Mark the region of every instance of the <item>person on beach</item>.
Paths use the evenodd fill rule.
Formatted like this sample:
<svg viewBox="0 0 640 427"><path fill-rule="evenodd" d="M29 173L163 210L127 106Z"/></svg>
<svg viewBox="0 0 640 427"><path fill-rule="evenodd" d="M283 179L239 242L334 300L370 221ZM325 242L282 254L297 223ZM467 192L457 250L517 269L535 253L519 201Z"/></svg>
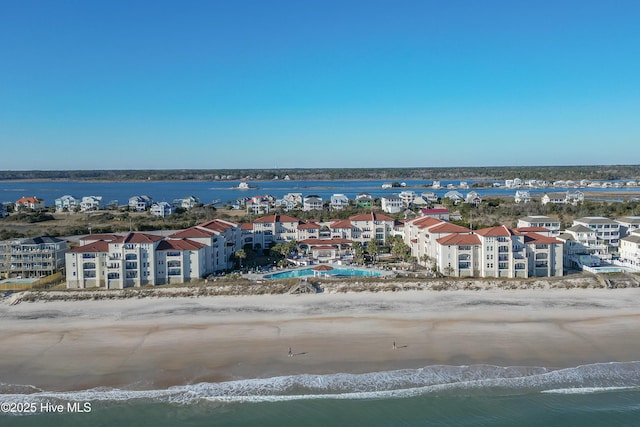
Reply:
<svg viewBox="0 0 640 427"><path fill-rule="evenodd" d="M397 348L396 343L397 342L393 341L393 350L396 350Z"/></svg>
<svg viewBox="0 0 640 427"><path fill-rule="evenodd" d="M290 346L288 350L288 355L289 357L293 357L293 354L292 349Z"/></svg>

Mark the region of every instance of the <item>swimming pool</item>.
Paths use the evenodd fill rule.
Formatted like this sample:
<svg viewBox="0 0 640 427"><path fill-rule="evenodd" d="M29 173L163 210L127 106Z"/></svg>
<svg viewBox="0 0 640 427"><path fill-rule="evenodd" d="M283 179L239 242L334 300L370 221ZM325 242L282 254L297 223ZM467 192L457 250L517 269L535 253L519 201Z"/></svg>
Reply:
<svg viewBox="0 0 640 427"><path fill-rule="evenodd" d="M334 267L332 270L316 272L315 273L323 277L327 275L330 276L357 277L380 277L381 275L379 272L352 268L340 268ZM295 278L314 275L314 269L311 268L302 269L282 272L264 275L264 278L274 279L291 278Z"/></svg>

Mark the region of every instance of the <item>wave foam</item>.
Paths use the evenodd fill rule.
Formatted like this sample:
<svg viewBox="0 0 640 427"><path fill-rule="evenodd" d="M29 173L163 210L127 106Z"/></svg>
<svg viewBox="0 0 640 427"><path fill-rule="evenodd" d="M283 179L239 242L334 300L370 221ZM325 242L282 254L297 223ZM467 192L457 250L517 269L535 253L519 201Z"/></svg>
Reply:
<svg viewBox="0 0 640 427"><path fill-rule="evenodd" d="M136 399L156 400L182 404L187 404L204 400L216 402L255 402L312 399L359 399L408 397L432 393L444 394L448 393L463 394L489 393L506 394L538 392L549 393L580 393L603 392L640 387L640 362L613 362L579 366L574 368L551 370L541 367L502 367L487 365L457 366L430 366L419 369L409 369L359 374L340 374L317 375L306 374L259 379L251 379L214 383L201 383L174 387L158 390L129 390L106 388L98 388L73 392L48 392L29 386L12 386L3 384L0 401L31 402L35 400L88 401L120 401Z"/></svg>

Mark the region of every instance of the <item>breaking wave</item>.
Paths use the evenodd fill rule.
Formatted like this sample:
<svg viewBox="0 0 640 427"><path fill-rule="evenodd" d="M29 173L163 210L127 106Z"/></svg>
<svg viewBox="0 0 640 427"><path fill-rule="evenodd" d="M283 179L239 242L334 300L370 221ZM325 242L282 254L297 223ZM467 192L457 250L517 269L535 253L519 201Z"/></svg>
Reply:
<svg viewBox="0 0 640 427"><path fill-rule="evenodd" d="M158 390L132 390L109 388L96 388L82 391L66 392L50 392L26 385L0 384L0 402L65 401L120 401L141 399L183 404L189 404L203 401L222 402L262 402L313 399L381 399L409 397L428 394L453 395L550 393L577 394L636 389L640 389L640 362L612 362L586 365L571 368L554 370L541 367L502 367L487 365L457 366L430 366L418 369L408 369L358 374L337 374L317 375L307 374L258 379L249 379L215 383L202 383L172 387Z"/></svg>

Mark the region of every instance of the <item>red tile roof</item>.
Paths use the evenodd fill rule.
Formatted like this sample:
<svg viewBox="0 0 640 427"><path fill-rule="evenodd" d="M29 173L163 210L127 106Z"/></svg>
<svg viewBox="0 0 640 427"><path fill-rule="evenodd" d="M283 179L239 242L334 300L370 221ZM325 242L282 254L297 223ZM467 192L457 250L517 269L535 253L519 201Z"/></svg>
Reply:
<svg viewBox="0 0 640 427"><path fill-rule="evenodd" d="M261 223L292 222L298 223L300 220L296 218L286 215L268 215L270 216L265 216L257 219L252 222L257 223Z"/></svg>
<svg viewBox="0 0 640 427"><path fill-rule="evenodd" d="M42 200L37 198L38 197L23 197L16 201L16 204L20 204L29 203L37 204L41 202L42 202Z"/></svg>
<svg viewBox="0 0 640 427"><path fill-rule="evenodd" d="M299 224L298 224L297 228L300 229L319 229L320 227L318 224L310 222L306 222L305 224L304 222Z"/></svg>
<svg viewBox="0 0 640 427"><path fill-rule="evenodd" d="M241 225L241 229L244 230L253 230L253 223L242 223Z"/></svg>
<svg viewBox="0 0 640 427"><path fill-rule="evenodd" d="M444 221L436 218L430 217L420 217L406 222L416 226L421 229L430 227L434 225L444 223Z"/></svg>
<svg viewBox="0 0 640 427"><path fill-rule="evenodd" d="M352 228L352 224L350 220L339 220L329 225L330 228L337 229L350 229Z"/></svg>
<svg viewBox="0 0 640 427"><path fill-rule="evenodd" d="M480 245L480 240L478 236L474 234L452 234L447 236L437 239L437 242L442 245L457 245L455 246L464 245Z"/></svg>
<svg viewBox="0 0 640 427"><path fill-rule="evenodd" d="M108 252L108 242L101 240L100 240L81 246L69 250L69 252L74 253L89 253Z"/></svg>
<svg viewBox="0 0 640 427"><path fill-rule="evenodd" d="M139 244L146 243L153 243L163 239L163 237L158 235L154 235L145 233L135 232L129 232L127 235L119 237L118 239L112 241L111 243L135 243Z"/></svg>
<svg viewBox="0 0 640 427"><path fill-rule="evenodd" d="M196 242L186 239L182 239L178 240L164 240L159 243L156 249L160 251L169 250L178 250L182 251L189 250L197 250L205 246L204 244Z"/></svg>
<svg viewBox="0 0 640 427"><path fill-rule="evenodd" d="M562 243L560 240L532 232L525 235L525 244L558 244Z"/></svg>
<svg viewBox="0 0 640 427"><path fill-rule="evenodd" d="M216 234L213 230L205 228L199 226L195 226L187 229L178 231L174 233L169 236L171 238L206 238Z"/></svg>
<svg viewBox="0 0 640 427"><path fill-rule="evenodd" d="M429 233L469 233L470 231L468 228L454 224L446 222L428 228Z"/></svg>
<svg viewBox="0 0 640 427"><path fill-rule="evenodd" d="M349 217L349 220L354 221L393 221L394 219L393 218L386 215L373 212L372 213L362 214L357 215Z"/></svg>
<svg viewBox="0 0 640 427"><path fill-rule="evenodd" d="M222 232L239 225L236 223L218 219L213 220L200 224L197 226L212 230L216 232Z"/></svg>
<svg viewBox="0 0 640 427"><path fill-rule="evenodd" d="M485 237L507 237L513 235L512 231L502 224L501 226L491 227L478 230L475 232L478 234Z"/></svg>
<svg viewBox="0 0 640 427"><path fill-rule="evenodd" d="M544 227L520 227L513 230L515 232L525 233L530 232L550 232L550 230Z"/></svg>
<svg viewBox="0 0 640 427"><path fill-rule="evenodd" d="M424 215L444 214L447 214L451 212L448 209L444 208L423 208L420 212Z"/></svg>
<svg viewBox="0 0 640 427"><path fill-rule="evenodd" d="M115 234L90 234L80 238L80 240L92 240L96 241L99 240L112 241L122 236Z"/></svg>

